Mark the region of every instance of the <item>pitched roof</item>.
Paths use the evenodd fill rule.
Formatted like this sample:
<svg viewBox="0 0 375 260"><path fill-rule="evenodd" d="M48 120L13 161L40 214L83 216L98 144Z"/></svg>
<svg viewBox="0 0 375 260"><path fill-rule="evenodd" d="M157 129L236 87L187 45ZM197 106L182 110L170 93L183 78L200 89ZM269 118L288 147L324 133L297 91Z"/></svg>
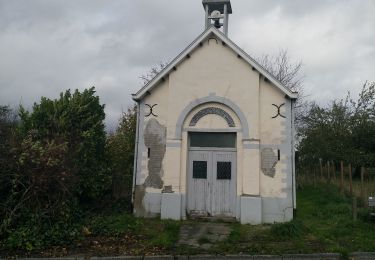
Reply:
<svg viewBox="0 0 375 260"><path fill-rule="evenodd" d="M217 29L215 27L211 26L200 35L185 49L173 60L161 71L151 80L136 93L132 94L133 100L138 101L140 100L152 89L163 79L179 64L184 61L184 57L188 56L193 50L199 46L199 44L213 34L234 51L240 57L247 62L256 70L262 75L270 81L275 86L281 90L285 95L292 99L296 99L298 93L291 90L285 86L272 75L255 60L239 47L232 41Z"/></svg>

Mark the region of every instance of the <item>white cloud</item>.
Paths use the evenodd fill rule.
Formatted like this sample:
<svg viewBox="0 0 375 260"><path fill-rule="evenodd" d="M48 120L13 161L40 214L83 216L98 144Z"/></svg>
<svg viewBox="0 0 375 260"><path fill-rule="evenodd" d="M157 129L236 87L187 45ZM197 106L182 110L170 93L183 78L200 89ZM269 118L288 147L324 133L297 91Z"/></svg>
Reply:
<svg viewBox="0 0 375 260"><path fill-rule="evenodd" d="M91 0L64 1L56 0L22 0L14 1L0 0L0 104L18 105L21 101L28 106L39 100L40 96L55 97L63 90L96 86L102 102L106 104L107 124L110 127L115 125L122 111L132 104L131 96L140 86L139 76L145 73L151 66L160 62L170 60L189 44L203 30L204 12L200 1L164 0L153 1L145 0L115 0L111 1ZM369 0L355 1L329 0L325 1L291 0L280 1L232 0L233 14L230 19L230 37L240 46L252 55L275 54L282 48L287 49L294 60L302 60L304 65L306 90L311 97L323 103L331 99L343 97L349 89L355 95L366 80L374 80L375 38L373 31L375 27L375 1Z"/></svg>
<svg viewBox="0 0 375 260"><path fill-rule="evenodd" d="M246 50L258 56L264 53L276 53L280 48L287 49L292 58L303 61L306 78L305 83L306 92L314 99L323 103L335 98L343 98L348 90L356 94L366 80L375 80L373 73L375 66L370 57L375 58L375 36L372 32L375 27L375 18L372 14L375 10L374 1L326 1L323 5L319 2L298 1L299 5L295 8L278 5L272 6L261 16L249 16L244 18L234 36L238 42L242 42ZM296 1L286 1L285 3L296 3Z"/></svg>

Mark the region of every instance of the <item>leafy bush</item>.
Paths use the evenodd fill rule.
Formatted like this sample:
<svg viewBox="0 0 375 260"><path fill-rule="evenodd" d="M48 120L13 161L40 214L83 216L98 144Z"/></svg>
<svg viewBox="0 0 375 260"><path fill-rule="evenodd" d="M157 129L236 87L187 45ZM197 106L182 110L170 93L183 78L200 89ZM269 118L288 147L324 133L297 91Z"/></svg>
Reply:
<svg viewBox="0 0 375 260"><path fill-rule="evenodd" d="M9 107L5 106L0 106L0 219L4 219L3 212L5 206L5 202L13 185L12 180L13 173L17 171L16 163L17 159L16 152L19 145L19 141L16 135L17 121L15 116L13 112ZM0 229L0 235L1 233L1 227Z"/></svg>
<svg viewBox="0 0 375 260"><path fill-rule="evenodd" d="M132 185L134 155L135 142L136 124L136 108L135 107L128 109L127 113L124 113L115 132L109 135L107 139L107 146L106 146L112 174L112 195L115 200L124 199L128 202L123 205L130 205Z"/></svg>
<svg viewBox="0 0 375 260"><path fill-rule="evenodd" d="M37 138L50 140L63 138L67 143L67 163L70 170L74 176L77 176L78 185L76 190L81 200L91 200L96 199L109 189L110 177L106 163L105 150L105 143L106 137L103 120L105 119L104 106L100 104L98 95L96 97L94 87L83 91L82 93L77 90L72 94L69 90L61 94L59 99L52 100L42 97L40 104L34 104L32 112L25 111L22 107L20 113L21 121L21 125L20 129L23 136L27 135L31 130Z"/></svg>
<svg viewBox="0 0 375 260"><path fill-rule="evenodd" d="M43 97L39 103L34 105L30 112L20 107L20 121L14 123L9 119L10 110L5 108L0 109L0 135L4 134L6 142L1 141L0 148L0 153L6 155L7 161L1 161L0 189L1 199L0 217L2 221L0 227L1 247L12 249L22 249L31 250L47 246L68 243L79 237L81 233L82 209L99 199L110 190L111 177L105 151L106 135L104 129L104 105L100 104L99 97L94 95L96 91L92 88L81 92L77 90L72 94L69 90L61 94L59 99L51 100Z"/></svg>
<svg viewBox="0 0 375 260"><path fill-rule="evenodd" d="M301 123L298 129L298 136L299 140L298 145L299 163L304 166L310 165L318 163L320 158L324 161L332 160L337 162L342 161L349 163L356 167L362 166L369 167L374 167L375 159L375 137L374 133L375 129L375 82L366 82L363 87L357 100L354 100L349 93L345 99L332 101L329 106L323 107L313 102L301 118Z"/></svg>

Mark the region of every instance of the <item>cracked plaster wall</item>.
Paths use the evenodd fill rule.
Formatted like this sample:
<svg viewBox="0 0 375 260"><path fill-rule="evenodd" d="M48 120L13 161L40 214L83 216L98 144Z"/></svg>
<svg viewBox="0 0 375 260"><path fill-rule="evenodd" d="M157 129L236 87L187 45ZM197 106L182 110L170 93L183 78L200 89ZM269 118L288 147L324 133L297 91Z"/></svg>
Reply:
<svg viewBox="0 0 375 260"><path fill-rule="evenodd" d="M143 134L143 138L146 149L149 149L149 155L147 161L147 176L143 184L135 186L135 198L134 202L135 212L137 216L151 216L160 212L161 195L158 193L147 192L146 188L161 189L163 188L163 182L162 178L163 174L163 169L162 165L166 149L166 127L160 124L155 118L152 118L147 121Z"/></svg>
<svg viewBox="0 0 375 260"><path fill-rule="evenodd" d="M261 169L263 173L264 174L270 177L274 178L275 176L276 171L275 167L278 161L278 156L274 153L273 149L269 148L263 148L261 152Z"/></svg>
<svg viewBox="0 0 375 260"><path fill-rule="evenodd" d="M148 176L147 176L144 184L146 187L150 187L160 189L163 187L163 180L162 182L163 171L162 164L166 149L166 128L160 124L156 119L152 118L153 119L148 120L144 133L144 142L146 146L149 151L148 166Z"/></svg>

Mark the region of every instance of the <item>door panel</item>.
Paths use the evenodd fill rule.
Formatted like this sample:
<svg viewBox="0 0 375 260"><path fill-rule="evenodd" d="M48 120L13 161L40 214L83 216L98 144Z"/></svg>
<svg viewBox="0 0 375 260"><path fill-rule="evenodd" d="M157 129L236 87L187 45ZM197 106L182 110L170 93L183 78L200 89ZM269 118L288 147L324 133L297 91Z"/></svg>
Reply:
<svg viewBox="0 0 375 260"><path fill-rule="evenodd" d="M211 194L210 189L210 180L212 177L212 153L205 151L189 151L189 168L188 172L189 176L188 187L188 212L192 214L203 215L211 214L210 203L211 198L210 197Z"/></svg>
<svg viewBox="0 0 375 260"><path fill-rule="evenodd" d="M218 151L190 151L189 154L188 177L188 188L187 209L189 214L196 215L225 216L235 216L236 200L236 152Z"/></svg>
<svg viewBox="0 0 375 260"><path fill-rule="evenodd" d="M213 152L212 159L213 157L213 171L212 194L212 215L234 216L235 214L236 193L235 189L236 185L236 153L232 152Z"/></svg>

